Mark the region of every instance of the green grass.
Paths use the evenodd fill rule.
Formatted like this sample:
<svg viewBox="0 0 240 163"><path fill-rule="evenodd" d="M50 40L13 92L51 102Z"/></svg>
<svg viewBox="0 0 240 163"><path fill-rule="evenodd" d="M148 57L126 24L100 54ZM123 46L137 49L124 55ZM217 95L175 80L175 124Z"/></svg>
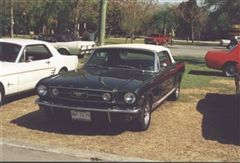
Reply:
<svg viewBox="0 0 240 163"><path fill-rule="evenodd" d="M106 39L105 38L105 43L106 45L113 44L120 44L131 43L131 40L128 38L127 42L125 38L117 38L111 37ZM140 37L138 40L138 38L134 40L134 43L144 43L144 39L140 39Z"/></svg>
<svg viewBox="0 0 240 163"><path fill-rule="evenodd" d="M220 88L222 89L219 91L224 91L229 89L231 87L224 86L224 87L220 84L211 83L211 80L223 80L221 79L229 80L233 80L232 78L226 77L225 77L221 71L208 68L205 63L204 59L200 58L190 57L175 57L176 62L177 61L181 61L185 62L185 71L184 76L182 82L182 88L196 88L203 89L207 87Z"/></svg>
<svg viewBox="0 0 240 163"><path fill-rule="evenodd" d="M215 46L219 45L219 42L215 41L216 42L206 42L200 41L202 42L196 41L193 43L191 41L187 42L186 40L175 40L173 44L176 45L187 45L202 46ZM131 41L129 38L126 43L126 38L118 38L110 37L105 39L105 43L106 45L113 44L118 44L131 43ZM134 40L134 43L144 43L144 39L142 38L138 38Z"/></svg>

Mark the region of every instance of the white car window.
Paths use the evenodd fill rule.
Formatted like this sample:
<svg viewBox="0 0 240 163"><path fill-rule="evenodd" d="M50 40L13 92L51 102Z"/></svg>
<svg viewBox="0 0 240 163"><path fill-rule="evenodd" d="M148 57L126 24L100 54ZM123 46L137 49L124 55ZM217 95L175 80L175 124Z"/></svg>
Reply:
<svg viewBox="0 0 240 163"><path fill-rule="evenodd" d="M10 43L0 43L0 60L2 61L11 62L15 62L20 51L21 47L22 46Z"/></svg>
<svg viewBox="0 0 240 163"><path fill-rule="evenodd" d="M48 49L45 45L29 45L25 47L24 53L21 58L21 61L24 62L28 62L40 60L47 59L52 57L52 55Z"/></svg>

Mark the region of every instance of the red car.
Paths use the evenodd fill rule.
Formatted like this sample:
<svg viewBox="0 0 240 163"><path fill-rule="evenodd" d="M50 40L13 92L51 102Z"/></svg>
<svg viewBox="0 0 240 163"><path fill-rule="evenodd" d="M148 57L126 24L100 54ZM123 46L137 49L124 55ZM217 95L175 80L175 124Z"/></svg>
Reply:
<svg viewBox="0 0 240 163"><path fill-rule="evenodd" d="M154 33L156 34L152 34L151 36L145 38L144 40L145 44L148 44L161 45L168 43L171 39L169 36L159 33Z"/></svg>
<svg viewBox="0 0 240 163"><path fill-rule="evenodd" d="M205 60L208 67L210 68L222 70L226 76L233 76L235 73L235 66L238 64L240 64L240 43L238 43L235 47L228 51L229 50L219 51L208 51L206 55L205 56Z"/></svg>

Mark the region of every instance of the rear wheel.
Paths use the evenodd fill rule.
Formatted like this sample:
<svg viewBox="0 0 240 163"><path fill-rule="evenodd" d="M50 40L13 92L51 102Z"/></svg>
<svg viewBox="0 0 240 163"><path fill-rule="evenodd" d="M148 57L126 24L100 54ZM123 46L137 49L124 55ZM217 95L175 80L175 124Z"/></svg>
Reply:
<svg viewBox="0 0 240 163"><path fill-rule="evenodd" d="M65 68L64 68L60 69L61 70L57 73L59 74L62 74L67 72L67 69Z"/></svg>
<svg viewBox="0 0 240 163"><path fill-rule="evenodd" d="M224 68L223 73L224 71L225 76L231 77L234 76L235 72L235 66L237 66L233 63L229 64L227 64Z"/></svg>
<svg viewBox="0 0 240 163"><path fill-rule="evenodd" d="M178 100L178 99L180 96L180 84L179 82L176 86L176 87L173 93L169 96L169 100L174 101Z"/></svg>
<svg viewBox="0 0 240 163"><path fill-rule="evenodd" d="M3 104L4 100L4 90L2 86L0 84L0 106Z"/></svg>
<svg viewBox="0 0 240 163"><path fill-rule="evenodd" d="M60 49L57 51L63 55L70 55L70 53L65 49Z"/></svg>
<svg viewBox="0 0 240 163"><path fill-rule="evenodd" d="M145 131L149 128L151 120L151 102L149 98L148 101L147 99L144 105L143 110L140 114L138 118L136 120L137 126L136 126L139 131Z"/></svg>

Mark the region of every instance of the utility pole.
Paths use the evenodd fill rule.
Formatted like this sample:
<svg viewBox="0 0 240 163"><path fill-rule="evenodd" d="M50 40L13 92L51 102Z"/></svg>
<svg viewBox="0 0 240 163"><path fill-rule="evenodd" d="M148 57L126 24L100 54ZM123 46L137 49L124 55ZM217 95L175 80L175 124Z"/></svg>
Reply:
<svg viewBox="0 0 240 163"><path fill-rule="evenodd" d="M11 12L10 10L11 18L11 32L10 35L12 39L13 37L13 27L14 23L13 10L13 0L10 0L10 8Z"/></svg>
<svg viewBox="0 0 240 163"><path fill-rule="evenodd" d="M106 22L106 18L107 4L108 0L101 0L100 3L101 3L100 6L101 7L99 15L100 15L99 24L99 35L98 39L99 45L100 46L104 45L105 39L105 34Z"/></svg>

